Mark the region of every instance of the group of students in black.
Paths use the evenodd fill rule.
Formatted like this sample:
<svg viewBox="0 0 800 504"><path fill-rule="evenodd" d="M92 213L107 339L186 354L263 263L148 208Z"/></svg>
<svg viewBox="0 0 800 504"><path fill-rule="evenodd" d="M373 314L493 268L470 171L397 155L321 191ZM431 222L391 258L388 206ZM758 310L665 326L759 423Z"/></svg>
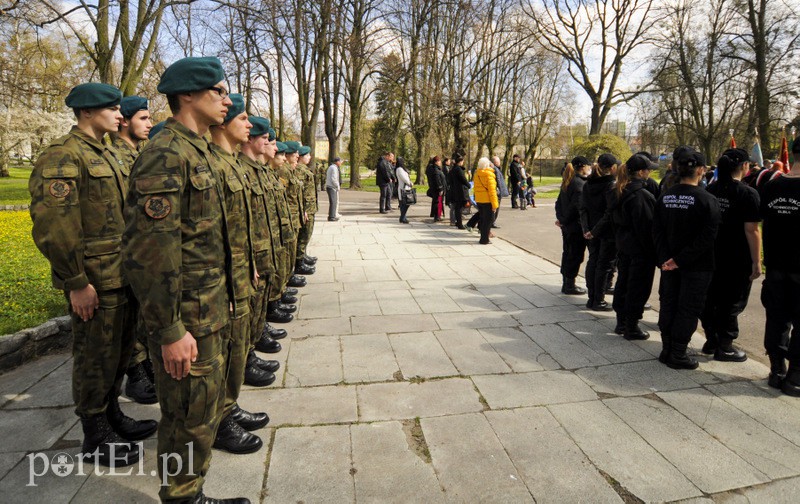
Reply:
<svg viewBox="0 0 800 504"><path fill-rule="evenodd" d="M658 166L647 152L636 153L623 164L610 154L602 154L595 163L580 155L565 166L561 189L556 205L557 226L562 230L562 293L573 295L588 294L587 308L597 311L615 311L617 318L615 332L632 341L650 338L639 325L653 286L656 267L661 270L659 293L660 307L658 322L663 347L658 360L673 369L696 369L699 362L686 351L699 320L707 337L701 351L719 361L744 362L748 356L732 344L739 335L738 317L747 305L753 280L762 275L762 230L763 226L763 260L766 270L761 299L766 312L765 348L770 360L769 385L800 398L800 200L800 141L791 147L796 161L788 173L772 171L767 178L757 166L751 169L747 150L731 148L723 152L711 177L704 155L687 145L675 149L668 174L658 184L649 176ZM587 248L586 291L575 284ZM614 293L611 306L604 299L607 292ZM611 287L615 267L618 273L615 287Z"/></svg>

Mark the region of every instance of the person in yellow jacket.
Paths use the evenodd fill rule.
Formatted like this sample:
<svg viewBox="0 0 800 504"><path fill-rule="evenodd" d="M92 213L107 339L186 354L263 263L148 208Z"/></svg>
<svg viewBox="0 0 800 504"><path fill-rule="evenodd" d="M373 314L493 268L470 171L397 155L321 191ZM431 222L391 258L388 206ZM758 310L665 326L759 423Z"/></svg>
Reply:
<svg viewBox="0 0 800 504"><path fill-rule="evenodd" d="M499 203L496 190L497 186L496 176L490 160L485 157L481 157L478 162L474 177L474 197L478 207L479 216L480 244L490 244L489 238L495 210L499 207Z"/></svg>

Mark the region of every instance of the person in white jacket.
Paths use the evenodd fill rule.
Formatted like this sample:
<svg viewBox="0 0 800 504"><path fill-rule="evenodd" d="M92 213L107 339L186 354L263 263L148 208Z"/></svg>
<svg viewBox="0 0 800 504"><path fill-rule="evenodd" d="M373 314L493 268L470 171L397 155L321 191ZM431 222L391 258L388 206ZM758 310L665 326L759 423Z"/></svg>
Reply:
<svg viewBox="0 0 800 504"><path fill-rule="evenodd" d="M406 216L409 206L403 202L403 197L402 197L404 190L412 188L412 184L409 175L404 166L404 160L402 157L398 157L395 172L396 178L398 181L398 189L400 214L399 221L401 223L409 224L409 222Z"/></svg>
<svg viewBox="0 0 800 504"><path fill-rule="evenodd" d="M328 221L339 221L338 206L338 193L341 187L340 180L340 170L343 160L337 156L328 168L326 174L326 190L329 201Z"/></svg>

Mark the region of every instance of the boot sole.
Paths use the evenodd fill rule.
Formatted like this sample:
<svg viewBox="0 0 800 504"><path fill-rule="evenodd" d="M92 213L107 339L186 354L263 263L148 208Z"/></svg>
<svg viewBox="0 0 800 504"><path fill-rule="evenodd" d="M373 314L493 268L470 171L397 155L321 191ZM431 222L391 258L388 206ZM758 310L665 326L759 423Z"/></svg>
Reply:
<svg viewBox="0 0 800 504"><path fill-rule="evenodd" d="M793 397L800 397L800 387L788 383L784 381L781 388L782 392L786 395Z"/></svg>
<svg viewBox="0 0 800 504"><path fill-rule="evenodd" d="M263 446L263 442L259 437L259 442L253 446L242 448L236 449L226 446L219 445L215 443L212 448L226 452L237 455L241 455L253 453L259 451Z"/></svg>
<svg viewBox="0 0 800 504"><path fill-rule="evenodd" d="M748 359L746 355L742 358L740 358L718 357L715 353L714 358L714 360L722 362L744 362Z"/></svg>
<svg viewBox="0 0 800 504"><path fill-rule="evenodd" d="M694 363L693 365L679 364L674 363L667 360L666 365L669 367L673 369L680 370L693 370L697 369L699 365L698 363Z"/></svg>

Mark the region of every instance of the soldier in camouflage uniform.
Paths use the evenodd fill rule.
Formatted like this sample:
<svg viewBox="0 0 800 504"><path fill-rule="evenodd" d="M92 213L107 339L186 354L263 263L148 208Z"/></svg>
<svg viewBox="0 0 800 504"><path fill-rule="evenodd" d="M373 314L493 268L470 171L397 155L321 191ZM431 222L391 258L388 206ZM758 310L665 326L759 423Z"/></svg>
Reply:
<svg viewBox="0 0 800 504"><path fill-rule="evenodd" d="M184 58L168 66L161 78L157 89L166 95L173 116L140 154L131 173L133 179L125 206L124 265L132 286L141 303L141 316L148 335L162 417L158 430L159 474L163 483L158 493L163 501L216 502L203 496L203 484L211 461L211 449L220 420L225 393L225 356L231 328L230 320L237 312L232 279L230 243L226 224L223 176L218 159L203 136L211 125L223 123L230 105L221 62L216 58ZM234 502L249 502L244 498Z"/></svg>
<svg viewBox="0 0 800 504"><path fill-rule="evenodd" d="M136 303L122 269L123 198L127 190L129 169L103 141L106 134L117 130L121 117L119 110L121 94L117 88L106 84L89 83L76 86L66 98L66 105L74 110L78 123L68 134L53 142L38 158L29 181L29 190L32 198L30 211L33 222L33 238L38 248L50 262L53 286L64 291L68 302L73 332L73 366L72 387L76 414L80 417L84 435L82 451L85 458L106 466L125 466L135 463L141 456L138 446L124 442L144 439L156 431L156 421L137 422L121 413L118 401L122 380L132 351Z"/></svg>
<svg viewBox="0 0 800 504"><path fill-rule="evenodd" d="M152 126L147 99L139 96L128 96L121 99L120 112L123 118L120 123L119 130L113 137L112 146L118 154L118 158L122 160L130 171L135 161L145 144ZM136 336L132 355L126 372L127 378L125 389L125 394L133 400L142 404L153 404L157 401L151 361L148 356L146 335L141 327L137 326Z"/></svg>
<svg viewBox="0 0 800 504"><path fill-rule="evenodd" d="M302 228L308 223L308 215L305 208L304 183L298 168L299 152L302 147L300 143L295 141L287 142L286 162L278 171L278 176L286 187L287 200L293 217L293 221L298 237L298 244L301 236ZM298 261L298 254L297 243L295 243L295 249L290 251L291 255L291 263L296 274L308 275L315 273L315 268Z"/></svg>
<svg viewBox="0 0 800 504"><path fill-rule="evenodd" d="M310 267L316 264L317 258L312 256L307 256L306 250L314 229L315 215L318 210L318 194L314 174L309 166L311 160L310 147L306 146L302 146L299 150L299 159L297 167L295 169L297 174L303 182L303 192L304 206L307 217L306 223L301 228L298 238L296 268L301 262Z"/></svg>
<svg viewBox="0 0 800 504"><path fill-rule="evenodd" d="M269 138L270 124L268 119L253 116L249 117L252 126L248 141L242 145L238 161L249 170L253 221L252 232L255 263L260 279L251 302L251 351L256 350L267 353L278 353L282 348L277 340L287 336L286 330L273 328L267 321L267 298L269 290L277 281L276 255L282 246L280 221L272 186L267 177L266 168L258 159L268 154L273 158L277 149L275 141ZM270 359L263 368L274 373L279 367L279 362Z"/></svg>

